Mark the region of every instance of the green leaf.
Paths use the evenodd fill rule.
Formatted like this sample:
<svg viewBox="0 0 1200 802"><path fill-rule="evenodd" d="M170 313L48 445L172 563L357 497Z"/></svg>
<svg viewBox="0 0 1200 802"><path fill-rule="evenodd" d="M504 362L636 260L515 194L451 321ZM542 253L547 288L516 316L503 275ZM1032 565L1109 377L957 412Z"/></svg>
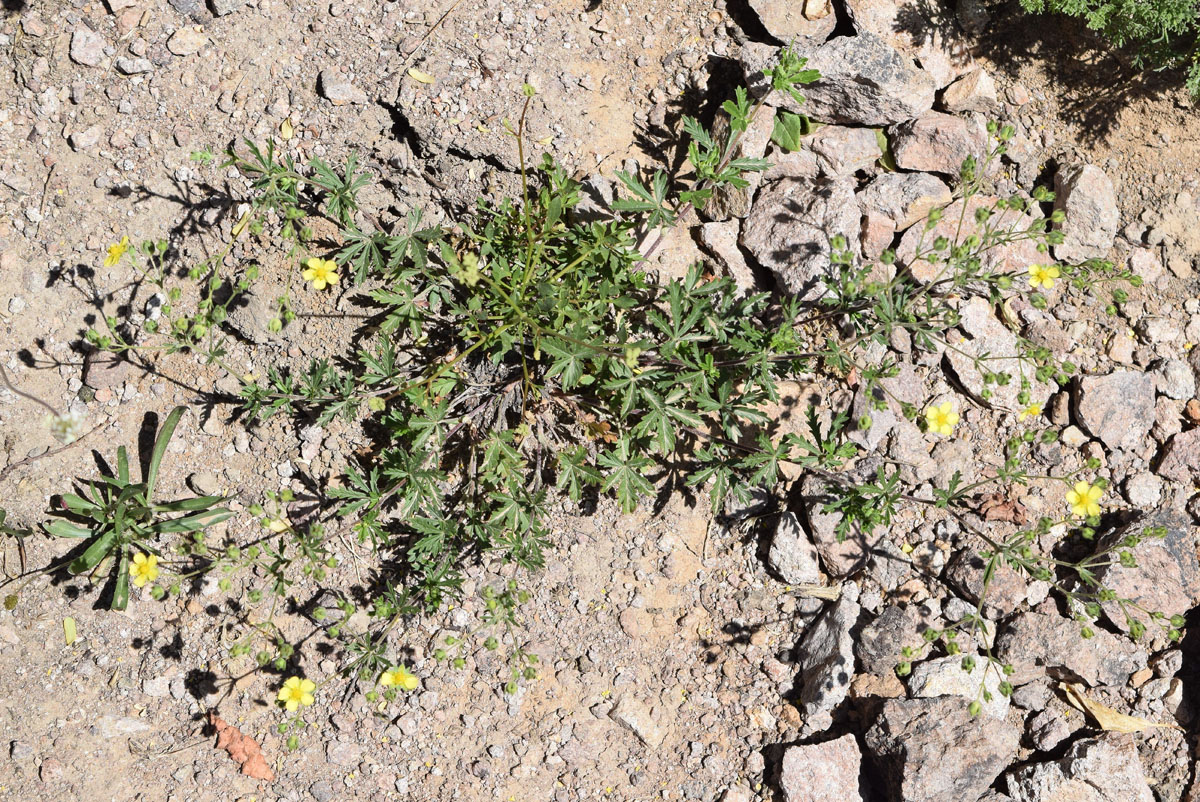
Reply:
<svg viewBox="0 0 1200 802"><path fill-rule="evenodd" d="M117 529L109 529L101 534L81 555L71 562L68 568L68 572L73 575L78 575L91 570L103 560L117 545Z"/></svg>
<svg viewBox="0 0 1200 802"><path fill-rule="evenodd" d="M890 172L898 171L898 167L896 163L890 147L890 142L883 128L875 129L876 140L881 152L881 155L878 160L879 165Z"/></svg>
<svg viewBox="0 0 1200 802"><path fill-rule="evenodd" d="M598 462L610 470L601 488L603 492L615 491L623 512L633 512L642 497L653 493L653 487L641 471L652 463L647 456L631 453L631 443L627 437L622 437L614 448L599 455Z"/></svg>
<svg viewBox="0 0 1200 802"><path fill-rule="evenodd" d="M181 417L188 408L182 406L177 406L170 413L160 430L154 445L145 480L146 489L145 494L147 501L153 497L153 492L161 462L170 440Z"/></svg>
<svg viewBox="0 0 1200 802"><path fill-rule="evenodd" d="M110 609L120 611L126 610L128 604L130 579L129 566L130 559L128 550L122 549L116 572L116 576L113 597Z"/></svg>
<svg viewBox="0 0 1200 802"><path fill-rule="evenodd" d="M44 528L52 535L57 537L77 539L87 538L93 534L93 530L88 527L81 526L66 520L59 519L43 524Z"/></svg>
<svg viewBox="0 0 1200 802"><path fill-rule="evenodd" d="M803 137L811 133L812 128L811 123L806 116L779 109L776 114L771 137L771 141L788 152L793 152L800 149Z"/></svg>

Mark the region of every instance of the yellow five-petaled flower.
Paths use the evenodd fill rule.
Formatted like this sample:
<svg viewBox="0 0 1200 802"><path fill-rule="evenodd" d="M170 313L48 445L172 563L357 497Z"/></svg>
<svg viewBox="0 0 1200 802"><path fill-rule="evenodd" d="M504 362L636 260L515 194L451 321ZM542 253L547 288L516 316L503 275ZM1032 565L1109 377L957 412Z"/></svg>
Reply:
<svg viewBox="0 0 1200 802"><path fill-rule="evenodd" d="M417 677L410 672L403 666L396 666L388 669L383 672L379 681L380 685L387 687L397 687L407 691L414 691L419 685L419 681Z"/></svg>
<svg viewBox="0 0 1200 802"><path fill-rule="evenodd" d="M1084 518L1100 515L1101 508L1098 502L1104 492L1102 487L1083 481L1078 481L1066 494L1066 500L1069 505L1074 516Z"/></svg>
<svg viewBox="0 0 1200 802"><path fill-rule="evenodd" d="M1036 417L1041 415L1043 411L1043 406L1038 403L1032 403L1019 412L1019 419L1024 420L1030 417Z"/></svg>
<svg viewBox="0 0 1200 802"><path fill-rule="evenodd" d="M107 255L104 261L104 267L112 267L118 263L129 248L130 244L128 236L123 236L119 242L108 247L107 251Z"/></svg>
<svg viewBox="0 0 1200 802"><path fill-rule="evenodd" d="M960 416L952 402L948 401L940 405L930 406L925 413L925 417L929 430L937 434L947 436L951 435L955 426L959 422Z"/></svg>
<svg viewBox="0 0 1200 802"><path fill-rule="evenodd" d="M302 278L311 283L314 289L321 290L338 282L339 278L336 261L317 258L310 258L305 263L307 267L302 273Z"/></svg>
<svg viewBox="0 0 1200 802"><path fill-rule="evenodd" d="M279 701L283 702L288 712L295 712L299 706L308 706L314 703L313 692L316 686L313 681L296 676L292 676L286 680L277 697Z"/></svg>
<svg viewBox="0 0 1200 802"><path fill-rule="evenodd" d="M1057 266L1051 265L1042 265L1034 264L1029 266L1029 279L1031 287L1036 288L1041 287L1048 290L1052 288L1055 280L1061 276L1060 270Z"/></svg>
<svg viewBox="0 0 1200 802"><path fill-rule="evenodd" d="M137 587L142 587L158 578L159 573L157 555L148 555L139 552L133 555L130 571L133 584Z"/></svg>

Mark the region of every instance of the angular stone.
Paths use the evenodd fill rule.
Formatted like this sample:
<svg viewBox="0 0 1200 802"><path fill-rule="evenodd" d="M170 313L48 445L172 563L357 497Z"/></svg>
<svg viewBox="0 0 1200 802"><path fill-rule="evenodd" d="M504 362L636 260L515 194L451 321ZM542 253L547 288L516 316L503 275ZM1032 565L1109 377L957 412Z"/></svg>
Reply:
<svg viewBox="0 0 1200 802"><path fill-rule="evenodd" d="M965 700L967 704L978 699L981 703L983 715L1002 719L1007 715L1010 699L999 692L1001 676L996 667L989 668L986 659L978 658L970 673L963 669L961 656L945 656L924 661L914 667L907 681L910 694L917 698L933 698L945 696L954 696ZM984 689L993 695L990 701L983 701L980 691L981 683Z"/></svg>
<svg viewBox="0 0 1200 802"><path fill-rule="evenodd" d="M201 50L208 41L207 36L197 28L191 27L184 27L175 31L167 41L167 47L170 52L178 56L185 56L193 54Z"/></svg>
<svg viewBox="0 0 1200 802"><path fill-rule="evenodd" d="M873 129L831 125L820 128L807 139L807 147L818 157L818 164L822 173L832 178L844 178L872 165L882 156L877 137Z"/></svg>
<svg viewBox="0 0 1200 802"><path fill-rule="evenodd" d="M799 679L802 684L799 699L807 719L830 711L845 699L854 675L854 661L852 629L856 627L861 613L861 606L844 595L807 630L797 649L800 670Z"/></svg>
<svg viewBox="0 0 1200 802"><path fill-rule="evenodd" d="M836 26L836 18L830 0L801 0L797 2L790 0L749 0L749 4L770 35L781 42L800 44L808 40L818 44L828 38Z"/></svg>
<svg viewBox="0 0 1200 802"><path fill-rule="evenodd" d="M217 16L223 16L234 12L240 9L246 4L246 0L209 0L213 13Z"/></svg>
<svg viewBox="0 0 1200 802"><path fill-rule="evenodd" d="M1166 397L1177 400L1187 400L1193 398L1196 393L1196 379L1191 367L1187 362L1181 359L1165 359L1152 366L1158 392Z"/></svg>
<svg viewBox="0 0 1200 802"><path fill-rule="evenodd" d="M972 111L986 114L995 111L1000 105L994 81L988 72L981 67L968 71L944 89L941 98L941 106L948 112L957 113Z"/></svg>
<svg viewBox="0 0 1200 802"><path fill-rule="evenodd" d="M843 539L839 540L836 529L843 516L835 512L825 512L821 509L828 501L828 485L818 477L808 474L802 481L801 492L805 505L805 515L812 537L827 573L835 577L844 577L866 562L883 533L881 528L867 534L855 528Z"/></svg>
<svg viewBox="0 0 1200 802"><path fill-rule="evenodd" d="M780 775L780 784L785 802L858 802L862 799L859 778L862 767L862 753L855 738L851 733L831 741L788 747L784 753Z"/></svg>
<svg viewBox="0 0 1200 802"><path fill-rule="evenodd" d="M628 694L620 698L609 713L609 717L633 732L642 743L653 749L658 749L666 738L667 730L661 723L656 711L644 702Z"/></svg>
<svg viewBox="0 0 1200 802"><path fill-rule="evenodd" d="M952 115L931 111L916 119L897 126L891 138L891 150L898 166L906 170L934 172L958 178L963 161L972 156L981 159L987 146L987 131L979 122Z"/></svg>
<svg viewBox="0 0 1200 802"><path fill-rule="evenodd" d="M817 550L802 527L796 515L790 512L785 512L779 518L776 530L771 542L767 559L768 565L788 584L814 584L819 582L820 574Z"/></svg>
<svg viewBox="0 0 1200 802"><path fill-rule="evenodd" d="M1003 663L1011 663L1015 671L1008 679L1015 685L1021 685L1048 675L1057 680L1082 681L1091 686L1124 684L1132 673L1146 664L1146 652L1125 638L1096 627L1093 637L1084 639L1081 634L1081 624L1068 618L1037 612L1028 612L1016 615L999 635L996 646L997 657Z"/></svg>
<svg viewBox="0 0 1200 802"><path fill-rule="evenodd" d="M822 76L819 80L802 88L806 103L797 104L788 96L777 96L772 100L792 110L826 122L876 126L893 124L914 118L931 108L935 90L934 81L907 57L872 33L861 33L856 36L837 37L810 51L801 52L808 57L807 68L818 70Z"/></svg>
<svg viewBox="0 0 1200 802"><path fill-rule="evenodd" d="M123 74L130 75L144 74L153 71L154 67L153 63L149 59L143 58L136 58L123 57L116 59L116 69Z"/></svg>
<svg viewBox="0 0 1200 802"><path fill-rule="evenodd" d="M81 131L69 134L68 141L72 149L76 151L88 150L95 147L98 144L103 133L103 127L98 124Z"/></svg>
<svg viewBox="0 0 1200 802"><path fill-rule="evenodd" d="M976 296L962 304L959 309L960 327L967 336L954 343L954 348L945 350L945 359L966 390L980 403L995 407L1016 408L1018 396L1021 392L1020 379L1024 367L1018 358L1020 346L1016 335L1001 322L986 299ZM1031 402L1042 404L1049 398L1052 389L1048 384L1031 380L1029 391ZM1009 373L1010 379L1007 384L985 383L984 370L994 373ZM990 396L985 398L985 391L990 391Z"/></svg>
<svg viewBox="0 0 1200 802"><path fill-rule="evenodd" d="M747 263L738 245L738 239L740 232L740 222L736 220L705 223L699 226L699 237L701 245L713 255L725 267L725 273L732 278L740 293L744 295L753 292L756 288L756 281L753 271Z"/></svg>
<svg viewBox="0 0 1200 802"><path fill-rule="evenodd" d="M1056 227L1064 233L1064 242L1053 247L1056 259L1067 262L1080 262L1092 258L1107 259L1114 242L1119 223L1119 211L1112 182L1101 169L1092 165L1078 164L1061 169L1055 176L1055 209L1065 212L1065 220Z"/></svg>
<svg viewBox="0 0 1200 802"><path fill-rule="evenodd" d="M69 51L70 59L82 65L95 67L99 65L104 57L105 40L101 35L85 27L79 27L72 35Z"/></svg>
<svg viewBox="0 0 1200 802"><path fill-rule="evenodd" d="M1165 445L1156 471L1160 476L1181 483L1188 483L1200 479L1200 427L1172 435Z"/></svg>
<svg viewBox="0 0 1200 802"><path fill-rule="evenodd" d="M368 99L367 94L361 89L353 85L343 72L334 68L326 68L319 73L319 87L322 96L329 100L336 106L350 104L365 104Z"/></svg>
<svg viewBox="0 0 1200 802"><path fill-rule="evenodd" d="M1152 375L1137 371L1120 370L1101 376L1084 376L1077 381L1074 396L1074 410L1076 419L1089 434L1098 438L1110 449L1137 450L1145 445L1147 436L1155 421L1155 382Z"/></svg>
<svg viewBox="0 0 1200 802"><path fill-rule="evenodd" d="M864 624L859 633L854 648L861 669L868 674L884 676L891 674L897 664L903 660L902 651L905 647L916 649L925 643L922 634L929 627L938 627L937 612L926 606L910 604L905 606L887 605L874 620Z"/></svg>
<svg viewBox="0 0 1200 802"><path fill-rule="evenodd" d="M988 716L972 717L966 701L958 697L939 697L927 699L891 699L884 703L876 721L865 735L866 747L878 757L883 768L890 799L894 802L961 802L978 800L1016 755L1021 732L1005 721Z"/></svg>
<svg viewBox="0 0 1200 802"><path fill-rule="evenodd" d="M952 193L947 184L935 176L928 173L907 173L891 172L878 175L858 195L858 201L865 217L880 216L890 222L894 231L900 232L925 219L932 210L944 207L952 201Z"/></svg>
<svg viewBox="0 0 1200 802"><path fill-rule="evenodd" d="M1155 796L1146 781L1136 745L1136 735L1111 732L1073 744L1065 757L1057 762L1028 765L1007 774L1005 778L1008 793L1014 802L1155 802Z"/></svg>
<svg viewBox="0 0 1200 802"><path fill-rule="evenodd" d="M846 0L845 8L855 29L860 36L866 33L874 34L905 55L915 59L922 69L928 73L938 88L948 85L970 65L971 57L959 44L962 37L953 20L943 11L943 7L916 0Z"/></svg>
<svg viewBox="0 0 1200 802"><path fill-rule="evenodd" d="M86 385L96 390L121 386L132 373L131 363L127 360L108 352L92 351L85 356L83 381Z"/></svg>
<svg viewBox="0 0 1200 802"><path fill-rule="evenodd" d="M1095 569L1095 576L1102 586L1116 593L1119 599L1130 599L1135 605L1125 605L1128 615L1144 624L1150 638L1161 637L1161 626L1141 610L1162 612L1168 618L1176 614L1185 615L1200 599L1200 564L1196 552L1198 529L1192 525L1186 516L1168 509L1129 524L1102 537L1097 544L1097 551L1113 548L1130 551L1136 560L1136 567L1123 566L1119 560ZM1122 632L1130 631L1126 613L1115 601L1100 605L1107 619ZM1161 527L1167 532L1164 537L1145 537L1133 549L1124 549L1119 546L1127 536L1144 534L1146 528Z"/></svg>
<svg viewBox="0 0 1200 802"><path fill-rule="evenodd" d="M743 226L742 243L758 262L774 274L784 292L813 302L828 293L826 283L833 275L834 266L830 260L830 238L839 233L852 243L860 226L860 213L854 197L852 181L833 181L826 179L782 178L763 185Z"/></svg>
<svg viewBox="0 0 1200 802"><path fill-rule="evenodd" d="M996 621L1014 611L1026 600L1028 585L1023 575L1002 561L998 561L991 574L983 607L983 616ZM982 541L976 540L957 552L947 567L945 577L952 584L972 603L978 603L982 594L987 563L979 553L987 548Z"/></svg>

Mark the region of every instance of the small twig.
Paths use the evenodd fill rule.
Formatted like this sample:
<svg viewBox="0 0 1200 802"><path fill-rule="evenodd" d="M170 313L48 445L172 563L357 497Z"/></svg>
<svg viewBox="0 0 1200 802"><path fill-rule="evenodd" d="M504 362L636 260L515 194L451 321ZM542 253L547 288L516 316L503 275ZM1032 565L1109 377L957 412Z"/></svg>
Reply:
<svg viewBox="0 0 1200 802"><path fill-rule="evenodd" d="M52 449L37 455L27 457L17 462L10 464L0 471L0 482L4 481L10 472L18 468L46 457L61 453L78 445L95 432L106 425L108 422L102 422L91 429L72 442L55 449Z"/></svg>
<svg viewBox="0 0 1200 802"><path fill-rule="evenodd" d="M438 18L415 46L406 54L404 62L400 68L401 72L405 72L414 62L417 54L453 11L461 4L462 0L455 0L447 10Z"/></svg>
<svg viewBox="0 0 1200 802"><path fill-rule="evenodd" d="M35 240L40 234L40 229L44 216L44 212L48 191L48 187L55 170L57 164L52 164L49 169L44 183L39 208L39 215L35 230Z"/></svg>

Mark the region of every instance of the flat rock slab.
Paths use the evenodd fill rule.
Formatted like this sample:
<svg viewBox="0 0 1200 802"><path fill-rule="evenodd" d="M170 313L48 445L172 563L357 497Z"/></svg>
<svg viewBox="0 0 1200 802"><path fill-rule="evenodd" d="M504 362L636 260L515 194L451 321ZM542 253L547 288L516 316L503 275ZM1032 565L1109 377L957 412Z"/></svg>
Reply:
<svg viewBox="0 0 1200 802"><path fill-rule="evenodd" d="M1049 676L1058 680L1081 681L1089 685L1123 685L1133 673L1146 665L1147 655L1145 651L1128 640L1096 627L1093 638L1083 638L1080 623L1068 618L1036 612L1020 613L1010 621L998 637L996 651L998 659L1013 666L1015 672L1008 678L1016 686Z"/></svg>
<svg viewBox="0 0 1200 802"><path fill-rule="evenodd" d="M1013 802L1154 802L1155 797L1146 781L1136 747L1135 734L1106 733L1098 737L1076 742L1063 759L1055 762L1029 765L1006 775L1007 791Z"/></svg>
<svg viewBox="0 0 1200 802"><path fill-rule="evenodd" d="M974 717L969 714L967 701L958 696L924 699L892 699L885 702L876 720L865 736L866 747L877 756L884 770L889 797L892 802L961 802L978 800L1016 756L1021 731L1004 720L986 716Z"/></svg>
<svg viewBox="0 0 1200 802"><path fill-rule="evenodd" d="M771 100L793 110L826 122L874 126L890 125L916 118L932 107L936 88L933 79L910 59L873 33L861 33L856 36L837 37L813 49L797 48L808 59L807 68L819 70L820 80L800 88L806 103L797 104L787 95L777 95Z"/></svg>
<svg viewBox="0 0 1200 802"><path fill-rule="evenodd" d="M1110 449L1134 450L1144 446L1148 435L1155 422L1156 412L1155 380L1151 374L1128 370L1118 370L1103 376L1084 376L1077 381L1074 396L1074 409L1076 418L1088 433L1098 438Z"/></svg>
<svg viewBox="0 0 1200 802"><path fill-rule="evenodd" d="M854 736L848 734L834 740L822 743L792 746L784 752L780 776L780 783L785 802L858 802L862 799L859 778L862 767L862 753Z"/></svg>

